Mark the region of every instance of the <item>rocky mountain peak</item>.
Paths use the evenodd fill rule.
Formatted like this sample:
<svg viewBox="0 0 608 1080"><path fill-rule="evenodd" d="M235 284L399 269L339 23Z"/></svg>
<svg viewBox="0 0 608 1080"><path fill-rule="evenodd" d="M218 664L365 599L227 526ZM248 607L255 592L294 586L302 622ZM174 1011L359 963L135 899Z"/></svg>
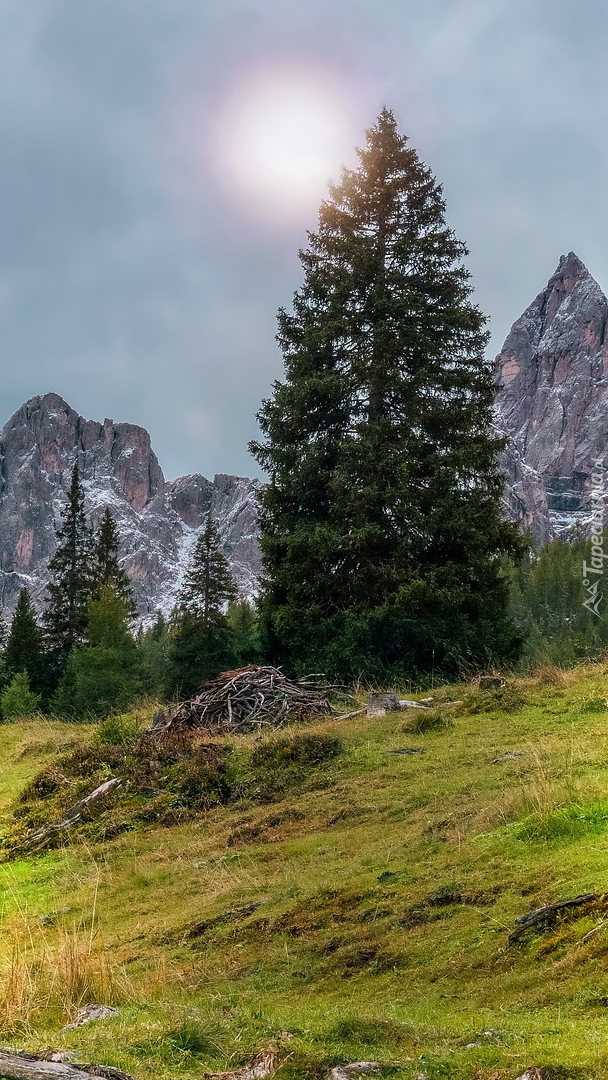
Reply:
<svg viewBox="0 0 608 1080"><path fill-rule="evenodd" d="M129 504L140 512L164 485L164 478L157 459L151 448L149 435L145 429L128 423L115 424L107 418L103 424L82 418L60 395L49 393L29 399L10 419L0 434L0 442L4 447L3 480L10 486L14 470L25 468L43 474L52 486L65 485L65 476L77 461L84 479L93 480L98 476L111 478Z"/></svg>
<svg viewBox="0 0 608 1080"><path fill-rule="evenodd" d="M507 512L531 530L541 543L579 523L583 524L589 514L589 495L593 465L608 447L608 301L597 283L574 251L563 257L546 287L515 322L496 361L498 426L511 440L501 462L508 478Z"/></svg>
<svg viewBox="0 0 608 1080"><path fill-rule="evenodd" d="M158 608L169 610L191 549L209 512L216 519L222 541L242 594L254 594L259 570L256 524L256 483L244 478L219 475L212 482L197 474L166 483L146 430L139 426L105 419L103 423L83 418L59 395L50 393L31 398L11 417L0 433L0 581L3 604L11 608L21 587L28 586L38 606L42 605L47 578L46 567L55 547L55 533L75 462L79 464L88 516L96 526L106 506L110 506L122 533L122 563L132 580L140 613L146 617Z"/></svg>

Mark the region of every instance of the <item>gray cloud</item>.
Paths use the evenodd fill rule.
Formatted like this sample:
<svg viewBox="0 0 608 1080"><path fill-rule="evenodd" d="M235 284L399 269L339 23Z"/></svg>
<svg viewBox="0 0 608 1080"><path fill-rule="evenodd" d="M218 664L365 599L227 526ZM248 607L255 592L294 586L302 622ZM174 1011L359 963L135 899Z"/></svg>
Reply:
<svg viewBox="0 0 608 1080"><path fill-rule="evenodd" d="M315 222L316 208L290 227L264 231L222 193L205 157L210 127L223 96L243 72L279 57L335 70L354 106L353 142L360 141L382 104L392 105L405 132L444 185L450 222L471 249L470 263L478 302L492 319L494 350L500 346L510 324L544 284L562 252L574 248L601 283L608 288L608 230L604 201L608 175L608 87L605 76L608 7L599 0L342 0L43 0L0 0L0 328L3 370L1 410L5 418L30 395L54 389L89 417L132 420L148 427L167 476L189 471L254 471L245 446L255 430L254 412L282 368L274 340L276 308L288 303L301 278L296 251Z"/></svg>

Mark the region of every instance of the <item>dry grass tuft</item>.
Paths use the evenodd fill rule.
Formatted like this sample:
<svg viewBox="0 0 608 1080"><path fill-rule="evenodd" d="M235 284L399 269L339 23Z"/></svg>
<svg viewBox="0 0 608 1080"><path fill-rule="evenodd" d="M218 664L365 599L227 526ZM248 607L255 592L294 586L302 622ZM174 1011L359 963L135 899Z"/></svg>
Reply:
<svg viewBox="0 0 608 1080"><path fill-rule="evenodd" d="M11 942L8 962L0 972L0 1031L27 1034L44 1017L59 1015L64 1021L73 1017L80 1006L90 1002L112 1005L132 998L132 988L123 969L114 964L94 928L95 919L87 930L81 923L54 932L52 942L42 928L34 928L27 917L22 913L10 932Z"/></svg>

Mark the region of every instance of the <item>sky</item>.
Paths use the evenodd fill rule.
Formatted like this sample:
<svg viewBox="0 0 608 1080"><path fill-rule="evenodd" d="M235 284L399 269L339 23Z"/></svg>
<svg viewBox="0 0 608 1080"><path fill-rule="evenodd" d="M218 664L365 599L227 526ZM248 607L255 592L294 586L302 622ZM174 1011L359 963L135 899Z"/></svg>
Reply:
<svg viewBox="0 0 608 1080"><path fill-rule="evenodd" d="M275 339L277 309L288 305L302 278L298 255L331 181L338 181L384 104L393 109L400 128L444 187L448 223L467 245L475 299L490 320L494 356L513 322L544 286L562 254L574 250L608 291L608 80L606 73L608 6L604 0L268 0L0 0L0 424L31 396L56 391L88 419L126 421L146 427L167 479L192 472L260 475L246 445L258 433L254 414L283 369Z"/></svg>

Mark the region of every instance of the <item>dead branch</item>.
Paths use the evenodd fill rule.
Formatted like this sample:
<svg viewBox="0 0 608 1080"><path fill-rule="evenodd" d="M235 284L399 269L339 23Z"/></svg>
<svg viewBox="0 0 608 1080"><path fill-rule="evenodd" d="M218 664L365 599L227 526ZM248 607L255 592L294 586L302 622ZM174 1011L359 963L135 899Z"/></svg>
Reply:
<svg viewBox="0 0 608 1080"><path fill-rule="evenodd" d="M352 717L360 715L367 712L367 706L363 707L350 712L345 713L335 717L335 719L339 721L352 718Z"/></svg>
<svg viewBox="0 0 608 1080"><path fill-rule="evenodd" d="M587 893L568 900L560 901L534 910L516 919L516 928L509 934L509 941L514 942L518 940L529 930L536 927L540 928L553 925L560 915L574 908L600 903L607 903L608 895Z"/></svg>
<svg viewBox="0 0 608 1080"><path fill-rule="evenodd" d="M107 794L122 784L122 778L112 778L99 786L92 792L72 807L61 821L53 823L24 838L16 847L21 848L27 848L38 847L51 836L68 829L78 822L91 803Z"/></svg>

